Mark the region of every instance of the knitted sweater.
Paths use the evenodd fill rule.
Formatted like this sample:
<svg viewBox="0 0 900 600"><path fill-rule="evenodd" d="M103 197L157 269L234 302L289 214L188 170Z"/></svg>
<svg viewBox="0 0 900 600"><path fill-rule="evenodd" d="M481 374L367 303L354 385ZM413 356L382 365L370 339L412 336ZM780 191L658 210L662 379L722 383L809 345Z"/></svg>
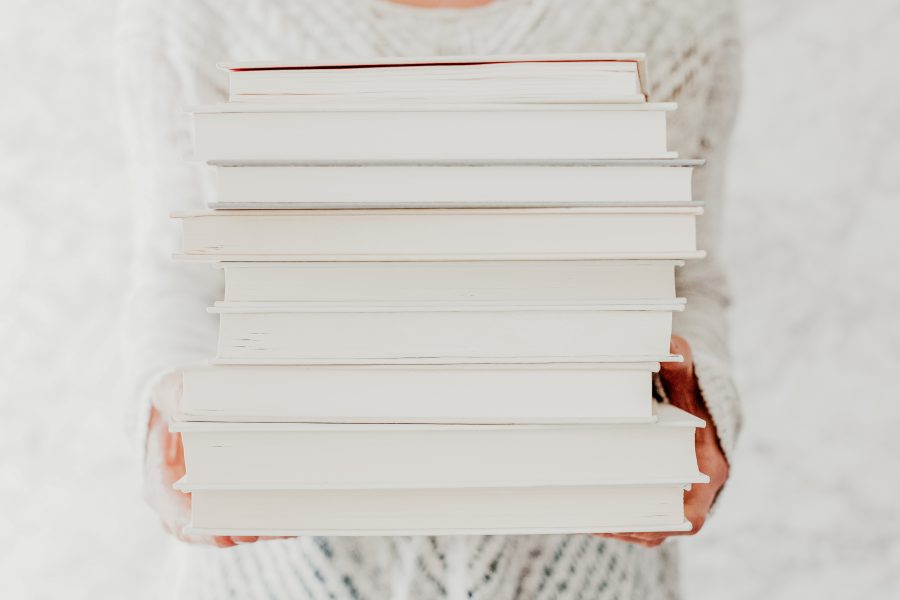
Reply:
<svg viewBox="0 0 900 600"><path fill-rule="evenodd" d="M469 9L424 9L378 0L234 0L228 3L205 0L123 0L118 33L122 108L131 157L135 247L129 340L130 374L138 430L145 430L148 399L161 378L181 365L209 358L215 349L216 322L204 309L222 295L221 273L206 266L174 264L170 257L178 246L178 231L167 215L174 209L200 208L211 198L210 172L190 163L191 141L185 107L225 99L225 75L214 68L217 61L297 57L316 58L409 55L616 51L645 51L648 55L652 100L680 103L669 124L670 147L684 156L706 158L707 166L695 173L695 199L707 202L699 227L699 243L711 253L707 260L691 262L678 271L678 293L688 299L687 311L676 315L675 331L691 342L700 386L729 459L739 427L739 404L729 373L723 312L727 299L716 251L725 150L736 101L738 48L734 6L726 0L565 0L501 0ZM306 538L258 543L229 549L181 547L180 598L204 598L413 598L672 598L677 596L674 543L650 549L585 535L362 538Z"/></svg>

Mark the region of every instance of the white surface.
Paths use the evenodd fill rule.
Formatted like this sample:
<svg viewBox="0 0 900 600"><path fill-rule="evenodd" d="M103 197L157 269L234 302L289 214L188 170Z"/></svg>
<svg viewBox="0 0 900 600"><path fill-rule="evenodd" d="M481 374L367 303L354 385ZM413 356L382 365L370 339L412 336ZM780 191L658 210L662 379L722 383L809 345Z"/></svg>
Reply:
<svg viewBox="0 0 900 600"><path fill-rule="evenodd" d="M700 600L895 598L900 592L900 518L897 507L900 404L896 384L900 331L896 310L900 297L898 229L900 225L900 113L896 109L900 86L890 62L900 53L900 10L895 0L745 1L745 96L733 150L725 243L735 298L732 317L737 376L745 399L747 421L732 479L719 510L698 539L682 542L685 595ZM0 360L0 502L5 534L0 549L0 578L5 598L142 598L153 588L170 546L140 499L122 428L122 396L117 389L119 316L129 241L124 174L111 91L113 2L6 1L0 36L9 85L0 112L0 188L3 202L0 237L4 276L0 283L0 334L5 348Z"/></svg>

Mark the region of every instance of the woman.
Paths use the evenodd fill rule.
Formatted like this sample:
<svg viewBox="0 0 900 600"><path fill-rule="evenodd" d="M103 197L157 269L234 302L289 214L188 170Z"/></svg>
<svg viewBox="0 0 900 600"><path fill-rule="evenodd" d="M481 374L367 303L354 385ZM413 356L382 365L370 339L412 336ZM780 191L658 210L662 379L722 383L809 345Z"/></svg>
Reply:
<svg viewBox="0 0 900 600"><path fill-rule="evenodd" d="M122 98L134 167L136 263L131 325L132 375L142 412L137 421L145 447L145 489L167 528L177 535L188 518L189 498L169 488L184 471L180 439L165 428L180 393L177 366L208 358L215 346L215 322L203 310L221 295L221 276L214 269L172 263L170 253L178 246L177 232L166 216L172 209L201 208L210 198L209 174L188 163L191 143L184 107L225 99L225 76L213 67L217 61L298 57L317 58L454 54L502 54L646 50L652 77L651 99L680 102L669 128L670 146L686 157L704 157L709 163L695 176L695 197L708 203L699 234L701 246L712 251L709 260L692 262L678 273L679 295L688 297L688 310L676 318L675 350L694 358L681 365L667 365L659 379L670 400L710 420L710 427L697 433L697 448L702 470L712 476L711 484L694 486L685 503L696 533L727 476L728 462L739 425L739 407L728 369L723 320L724 282L714 258L725 149L736 99L738 45L733 5L723 0L642 0L448 0L290 0L223 3L126 0L120 26ZM305 538L259 541L254 538L191 539L183 551L178 588L184 598L676 598L675 550L662 533L625 535L485 536L374 538Z"/></svg>

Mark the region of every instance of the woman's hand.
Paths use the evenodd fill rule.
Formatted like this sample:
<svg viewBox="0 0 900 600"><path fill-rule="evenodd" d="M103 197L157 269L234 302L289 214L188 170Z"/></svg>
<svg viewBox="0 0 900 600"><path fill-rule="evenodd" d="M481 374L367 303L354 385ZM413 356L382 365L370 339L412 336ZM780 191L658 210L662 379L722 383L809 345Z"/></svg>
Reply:
<svg viewBox="0 0 900 600"><path fill-rule="evenodd" d="M715 498L727 479L729 470L729 465L719 444L715 427L710 414L700 394L694 370L690 346L684 338L673 336L671 344L672 354L680 354L685 358L683 363L662 363L660 371L660 376L671 404L704 419L708 425L696 430L695 444L699 470L710 477L710 482L705 484L693 484L685 496L685 516L692 526L690 531L610 534L596 534L600 536L639 544L648 547L656 547L671 536L696 534L702 527Z"/></svg>
<svg viewBox="0 0 900 600"><path fill-rule="evenodd" d="M185 474L184 452L180 433L173 433L168 430L172 415L176 412L182 389L180 374L173 374L162 381L157 387L152 400L151 414L148 423L148 431L144 467L144 497L159 516L165 530L184 542L216 545L220 547L230 547L240 543L249 543L257 541L258 537L222 536L193 536L184 534L183 529L190 521L191 495L174 489L173 484Z"/></svg>

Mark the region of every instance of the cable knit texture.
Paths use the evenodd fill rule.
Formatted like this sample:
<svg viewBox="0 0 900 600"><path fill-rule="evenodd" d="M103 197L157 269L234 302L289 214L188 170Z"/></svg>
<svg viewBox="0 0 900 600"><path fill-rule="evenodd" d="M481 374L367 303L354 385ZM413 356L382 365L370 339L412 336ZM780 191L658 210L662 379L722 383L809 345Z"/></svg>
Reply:
<svg viewBox="0 0 900 600"><path fill-rule="evenodd" d="M177 227L167 218L171 210L203 207L213 194L209 171L190 163L191 143L185 107L226 98L226 75L213 67L217 61L409 55L616 51L647 51L653 101L678 101L679 109L669 120L670 147L685 157L703 157L709 163L695 175L695 198L706 202L706 214L700 221L699 242L711 255L678 270L678 290L688 301L688 310L677 316L675 331L689 340L694 350L699 383L729 459L739 427L739 406L729 372L723 312L726 304L725 284L715 253L726 146L736 100L738 45L733 3L723 0L565 0L501 0L471 9L422 9L381 0L229 0L123 0L119 32L122 107L132 155L135 257L130 326L130 370L139 432L145 428L148 400L161 379L180 365L206 359L215 352L216 322L204 309L222 295L221 273L211 267L172 263L170 256L179 246ZM180 598L296 598L425 599L674 598L678 596L674 543L651 550L585 535L361 538L306 538L253 544L228 550L182 546Z"/></svg>

